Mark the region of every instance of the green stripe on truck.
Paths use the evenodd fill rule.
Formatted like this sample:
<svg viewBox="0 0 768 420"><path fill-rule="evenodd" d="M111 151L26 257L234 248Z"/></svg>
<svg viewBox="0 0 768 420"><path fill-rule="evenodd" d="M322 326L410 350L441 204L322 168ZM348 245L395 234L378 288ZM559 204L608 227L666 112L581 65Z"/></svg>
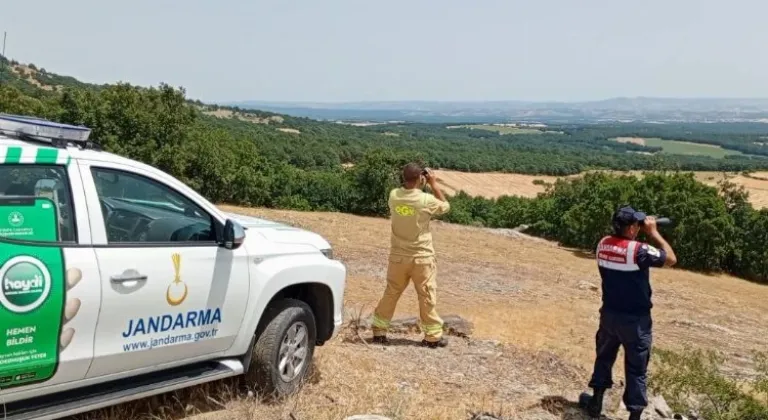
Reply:
<svg viewBox="0 0 768 420"><path fill-rule="evenodd" d="M8 147L6 153L5 162L3 163L12 164L19 163L21 158L22 152L22 147Z"/></svg>
<svg viewBox="0 0 768 420"><path fill-rule="evenodd" d="M38 148L35 159L35 164L56 164L59 152L57 149L47 148Z"/></svg>

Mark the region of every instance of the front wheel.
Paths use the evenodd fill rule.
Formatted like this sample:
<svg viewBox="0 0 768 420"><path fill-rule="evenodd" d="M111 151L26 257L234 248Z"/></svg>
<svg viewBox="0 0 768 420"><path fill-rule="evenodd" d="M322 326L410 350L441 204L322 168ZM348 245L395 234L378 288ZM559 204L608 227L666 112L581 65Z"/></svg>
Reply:
<svg viewBox="0 0 768 420"><path fill-rule="evenodd" d="M280 398L295 394L306 377L313 359L314 350L316 339L316 324L312 310L305 302L293 299L285 299L273 303L265 313L268 323L259 336L253 348L253 370L255 383L265 394Z"/></svg>

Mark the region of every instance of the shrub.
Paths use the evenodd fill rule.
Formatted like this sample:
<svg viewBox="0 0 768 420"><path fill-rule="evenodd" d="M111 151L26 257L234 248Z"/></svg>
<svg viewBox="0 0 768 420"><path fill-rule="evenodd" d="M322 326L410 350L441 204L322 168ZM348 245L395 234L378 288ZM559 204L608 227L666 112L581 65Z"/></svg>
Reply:
<svg viewBox="0 0 768 420"><path fill-rule="evenodd" d="M716 351L691 350L687 349L679 353L667 350L654 349L655 367L651 373L649 386L656 393L662 394L676 412L697 411L700 416L709 420L749 420L768 419L768 364L765 354L755 353L756 374L752 377L741 380L730 377L723 373L721 369L726 358Z"/></svg>

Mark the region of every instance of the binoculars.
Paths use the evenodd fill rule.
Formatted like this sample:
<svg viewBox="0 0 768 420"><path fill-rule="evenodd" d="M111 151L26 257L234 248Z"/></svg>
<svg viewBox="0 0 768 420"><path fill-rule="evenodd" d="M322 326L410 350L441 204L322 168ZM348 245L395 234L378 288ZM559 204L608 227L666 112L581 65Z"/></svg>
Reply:
<svg viewBox="0 0 768 420"><path fill-rule="evenodd" d="M666 217L658 217L656 220L656 224L660 226L664 225L668 225L672 223L672 221L670 218ZM644 222L640 222L641 227L643 224L644 226Z"/></svg>
<svg viewBox="0 0 768 420"><path fill-rule="evenodd" d="M663 217L652 215L648 215L656 218L656 225L661 226L668 225L673 223L672 219L668 217ZM629 204L623 204L618 207L617 214L616 212L613 217L617 217L619 213L618 212L631 211L637 213L637 211L632 208ZM640 221L639 223L641 227L644 225L644 221Z"/></svg>

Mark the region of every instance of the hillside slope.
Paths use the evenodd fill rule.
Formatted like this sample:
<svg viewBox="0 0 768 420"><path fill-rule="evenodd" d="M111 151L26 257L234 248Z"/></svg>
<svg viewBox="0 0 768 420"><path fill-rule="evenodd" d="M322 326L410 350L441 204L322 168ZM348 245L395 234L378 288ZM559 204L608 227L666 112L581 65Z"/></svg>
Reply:
<svg viewBox="0 0 768 420"><path fill-rule="evenodd" d="M555 134L538 132L514 135L514 140L495 131L446 128L444 124L396 123L364 127L318 121L261 111L206 104L192 98L186 98L184 88L179 88L184 103L196 111L196 121L204 136L246 137L252 139L261 154L269 159L283 161L302 169L332 171L347 163L359 163L367 153L380 149L407 159L423 158L429 166L473 172L496 171L533 174L568 175L596 168L623 170L667 169L733 171L768 169L768 151L761 140L768 135L765 125L756 123L730 124L670 124L659 127L640 124L558 125L550 127ZM95 85L57 74L31 64L18 63L0 56L0 112L30 113L67 122L94 126L94 137L106 137L114 122L99 121L126 111L112 110L101 103L101 111L95 104L145 94L153 89L123 84ZM654 136L665 138L683 137L687 140L721 146L745 154L723 158L674 154L655 154L663 148L609 141L610 137L639 135L651 129ZM164 93L164 101L173 98L175 89ZM142 137L152 140L152 132L142 133ZM159 111L150 107L150 113Z"/></svg>
<svg viewBox="0 0 768 420"><path fill-rule="evenodd" d="M438 307L442 315L457 314L474 322L475 333L469 342L453 336L450 348L430 350L415 346L418 335L400 335L393 346L386 348L361 342L371 333L348 328L334 341L319 349L316 375L299 396L281 404L265 404L249 397L242 381L229 381L91 414L85 418L112 420L148 418L177 419L308 419L337 420L353 414L380 413L399 419L468 419L470 410L504 412L509 418L554 420L582 418L571 408L563 408L561 398L574 401L586 385L591 367L599 301L599 278L592 257L540 240L501 230L496 231L439 223L435 224L435 244L439 254ZM753 367L748 358L749 351L768 348L768 288L727 276L707 276L668 268L653 273L655 309L655 347L677 349L687 346L722 350L727 357L726 371L735 376L751 375ZM361 312L366 319L384 288L389 228L387 220L331 213L308 213L221 206L228 211L265 217L315 231L327 237L350 272L345 300L348 324L353 325ZM409 287L403 296L395 318L417 315L416 293ZM611 407L618 407L621 387L612 391ZM615 367L616 378L624 377L620 361Z"/></svg>

